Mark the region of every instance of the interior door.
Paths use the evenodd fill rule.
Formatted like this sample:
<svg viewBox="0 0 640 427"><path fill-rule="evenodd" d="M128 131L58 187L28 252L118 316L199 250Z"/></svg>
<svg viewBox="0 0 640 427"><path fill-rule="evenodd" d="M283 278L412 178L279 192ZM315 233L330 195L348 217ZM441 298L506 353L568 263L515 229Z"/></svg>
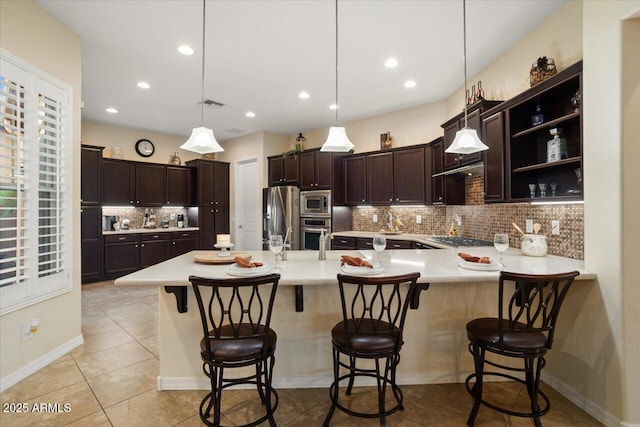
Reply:
<svg viewBox="0 0 640 427"><path fill-rule="evenodd" d="M235 199L234 226L234 240L237 250L261 250L261 234L262 230L261 223L261 200L259 172L257 157L250 159L237 161L235 164L235 187L234 191Z"/></svg>

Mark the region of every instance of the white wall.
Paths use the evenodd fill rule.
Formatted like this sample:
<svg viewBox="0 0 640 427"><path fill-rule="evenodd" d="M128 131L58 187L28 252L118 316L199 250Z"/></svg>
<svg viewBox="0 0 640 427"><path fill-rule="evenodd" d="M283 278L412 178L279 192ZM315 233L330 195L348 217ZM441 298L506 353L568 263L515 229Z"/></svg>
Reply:
<svg viewBox="0 0 640 427"><path fill-rule="evenodd" d="M74 202L72 224L80 224L80 188L78 184L80 180L80 145L81 53L81 43L79 38L47 12L32 1L1 1L0 6L0 47L45 72L71 86L73 92L72 139L74 148L72 193ZM81 301L80 284L80 235L79 228L74 232L72 284L73 288L71 292L5 315L0 317L0 376L3 386L46 363L43 359L59 356L71 346L81 343L80 316ZM21 342L21 326L34 317L40 317L40 329L31 341Z"/></svg>
<svg viewBox="0 0 640 427"><path fill-rule="evenodd" d="M631 196L637 191L638 175L636 164L623 162L623 152L630 163L638 153L637 130L623 136L622 118L627 117L626 130L637 126L637 90L638 79L637 74L625 80L625 94L622 89L623 77L628 70L623 71L622 30L623 19L640 10L640 1L587 1L583 3L584 75L584 169L585 197L585 262L588 269L597 272L599 285L586 301L598 299L597 313L589 313L593 328L588 337L590 342L597 341L582 359L589 364L588 378L579 379L580 372L570 365L556 375L575 381L585 396L621 420L631 424L640 425L640 385L638 378L629 374L637 371L640 337L637 323L625 323L638 319L639 295L637 290L638 282L631 279L638 276L637 261L632 257L636 247L626 240L638 235L637 196ZM637 61L638 45L636 40L635 49L630 55ZM607 333L601 341L599 332L604 329Z"/></svg>
<svg viewBox="0 0 640 427"><path fill-rule="evenodd" d="M189 160L195 159L201 157L196 153L178 149L188 139L189 135L177 136L144 130L116 126L83 120L82 123L82 144L95 145L105 147L103 154L104 157L111 157L111 152L114 147L120 147L122 151L124 159L134 161L158 163L168 163L172 155L177 151L183 163ZM153 142L155 147L155 153L151 156L147 158L138 155L135 150L135 142L140 139L147 139Z"/></svg>
<svg viewBox="0 0 640 427"><path fill-rule="evenodd" d="M622 221L623 239L622 248L623 252L622 267L624 326L625 376L628 380L625 401L628 408L626 419L640 425L640 417L640 386L637 381L640 377L640 333L638 327L640 321L640 265L636 260L637 243L640 239L640 221L637 216L640 211L640 194L637 190L637 185L640 181L640 171L635 160L640 153L638 146L640 139L640 130L638 123L640 112L640 19L637 12L636 18L623 22L622 99L622 170L623 174L622 191Z"/></svg>

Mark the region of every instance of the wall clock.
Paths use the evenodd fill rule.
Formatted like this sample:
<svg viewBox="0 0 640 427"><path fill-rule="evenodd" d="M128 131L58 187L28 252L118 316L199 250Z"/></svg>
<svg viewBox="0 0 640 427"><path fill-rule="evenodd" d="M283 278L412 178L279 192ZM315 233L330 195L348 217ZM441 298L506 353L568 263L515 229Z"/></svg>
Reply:
<svg viewBox="0 0 640 427"><path fill-rule="evenodd" d="M138 154L143 157L149 157L153 155L155 151L155 146L150 140L146 139L139 139L135 144L135 149Z"/></svg>

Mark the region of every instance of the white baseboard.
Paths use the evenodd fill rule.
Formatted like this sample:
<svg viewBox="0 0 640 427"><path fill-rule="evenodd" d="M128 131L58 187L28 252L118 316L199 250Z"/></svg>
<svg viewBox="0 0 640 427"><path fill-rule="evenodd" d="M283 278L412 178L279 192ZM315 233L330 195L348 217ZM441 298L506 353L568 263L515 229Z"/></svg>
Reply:
<svg viewBox="0 0 640 427"><path fill-rule="evenodd" d="M542 380L576 405L588 413L601 423L608 427L640 427L640 424L623 422L592 401L583 396L567 383L547 373L542 373Z"/></svg>
<svg viewBox="0 0 640 427"><path fill-rule="evenodd" d="M56 348L47 354L40 357L6 376L6 377L0 379L0 392L3 392L24 379L63 356L84 343L82 333L74 338Z"/></svg>
<svg viewBox="0 0 640 427"><path fill-rule="evenodd" d="M333 376L329 375L322 376L279 377L273 378L273 387L277 389L298 388L328 388L333 381ZM203 375L200 377L157 377L157 388L159 391L166 390L208 390L210 387L209 379ZM423 374L398 374L396 380L399 385L425 384L448 383L456 383L464 381L456 376L448 376L446 377ZM376 384L374 378L359 378L357 382L357 386L372 386ZM240 385L233 388L240 389L250 389L256 387L247 383L247 385Z"/></svg>

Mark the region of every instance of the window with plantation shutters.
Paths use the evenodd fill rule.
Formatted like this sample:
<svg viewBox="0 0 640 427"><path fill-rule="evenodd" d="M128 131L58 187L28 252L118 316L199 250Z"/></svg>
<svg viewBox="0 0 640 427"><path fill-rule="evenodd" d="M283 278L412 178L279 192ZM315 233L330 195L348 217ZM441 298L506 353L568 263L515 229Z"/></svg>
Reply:
<svg viewBox="0 0 640 427"><path fill-rule="evenodd" d="M0 50L0 286L0 313L6 313L70 290L72 242L71 217L71 187L72 149L70 105L72 100L70 88L5 52Z"/></svg>

